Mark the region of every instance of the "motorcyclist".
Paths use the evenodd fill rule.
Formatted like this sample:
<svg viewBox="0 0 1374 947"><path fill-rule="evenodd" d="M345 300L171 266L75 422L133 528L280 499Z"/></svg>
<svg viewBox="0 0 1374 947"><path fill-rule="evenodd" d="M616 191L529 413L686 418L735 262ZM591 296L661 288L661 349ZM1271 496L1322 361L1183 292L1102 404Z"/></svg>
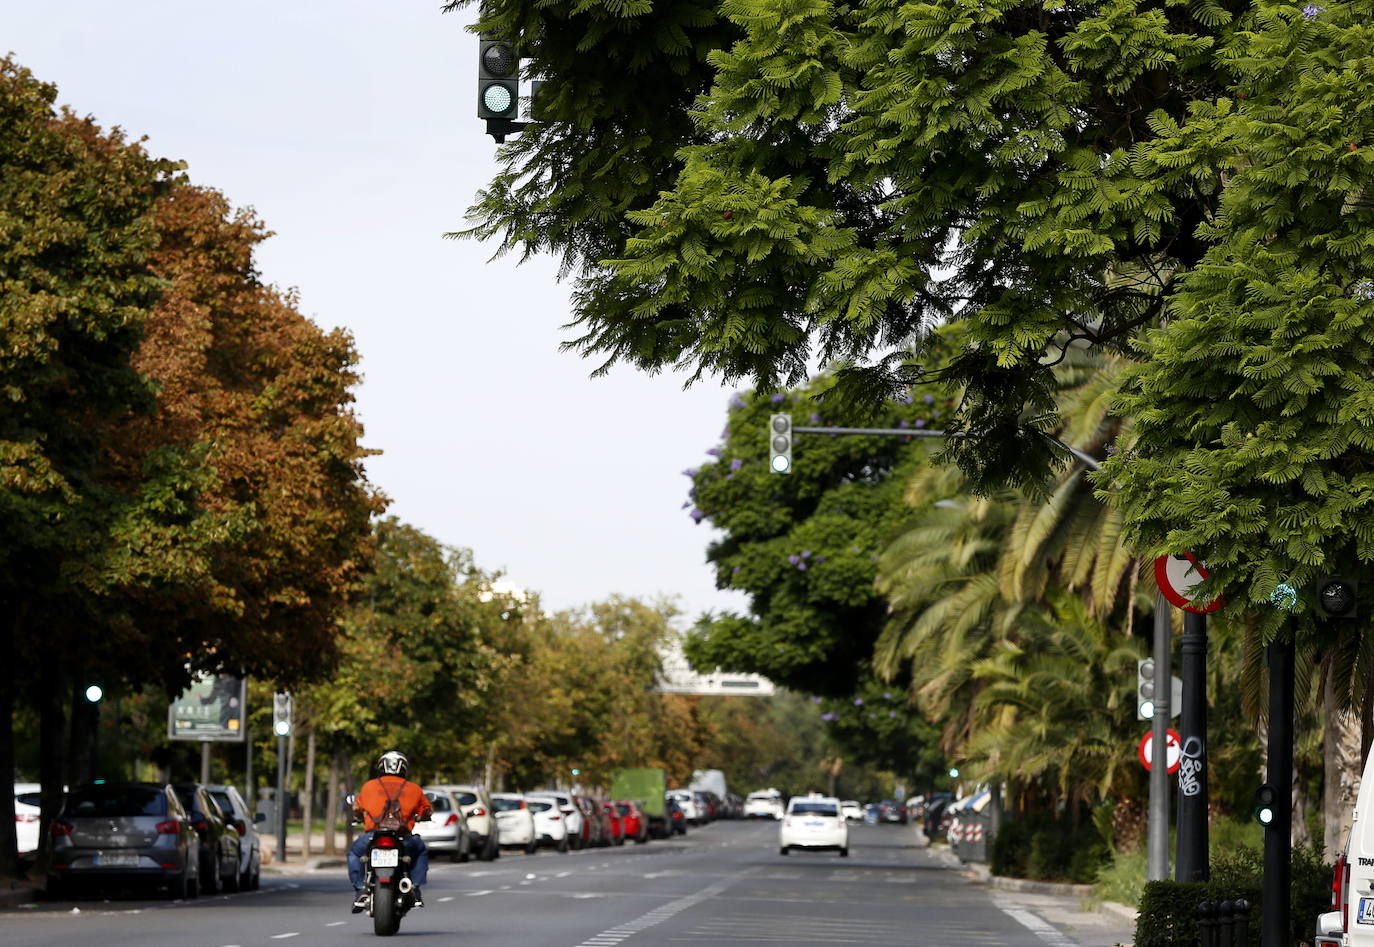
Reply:
<svg viewBox="0 0 1374 947"><path fill-rule="evenodd" d="M350 846L347 854L348 876L355 889L353 913L359 913L367 908L362 860L379 822L389 811L398 817L409 833L403 841L403 847L411 859L409 875L414 887L412 893L415 907L424 907L420 889L427 881L428 859L427 849L422 838L414 833L415 822L428 820L433 812L429 800L418 785L408 780L409 761L402 753L392 750L382 754L376 762L377 777L366 782L357 794L354 804L354 815L363 821L365 831Z"/></svg>

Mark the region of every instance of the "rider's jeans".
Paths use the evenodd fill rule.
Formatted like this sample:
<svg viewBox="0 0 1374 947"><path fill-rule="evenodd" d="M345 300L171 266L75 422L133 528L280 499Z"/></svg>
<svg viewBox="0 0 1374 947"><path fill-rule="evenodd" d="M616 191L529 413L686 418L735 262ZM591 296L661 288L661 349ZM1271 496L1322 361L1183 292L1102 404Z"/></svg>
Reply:
<svg viewBox="0 0 1374 947"><path fill-rule="evenodd" d="M427 847L419 835L412 834L403 840L403 846L411 860L409 875L414 885L421 886L427 884L428 858ZM348 876L354 888L362 888L364 881L364 872L362 860L374 834L370 831L360 834L350 847L347 854Z"/></svg>

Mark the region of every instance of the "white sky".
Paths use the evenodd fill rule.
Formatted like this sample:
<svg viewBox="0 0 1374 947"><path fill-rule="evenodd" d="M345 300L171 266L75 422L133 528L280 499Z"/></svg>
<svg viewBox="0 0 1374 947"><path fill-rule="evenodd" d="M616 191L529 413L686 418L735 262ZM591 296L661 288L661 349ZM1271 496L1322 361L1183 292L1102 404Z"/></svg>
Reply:
<svg viewBox="0 0 1374 947"><path fill-rule="evenodd" d="M276 235L262 246L257 261L267 281L300 291L302 310L325 327L344 326L357 338L365 380L357 395L368 446L385 452L368 463L369 478L393 500L389 511L451 545L471 547L482 568L504 570L512 583L538 592L552 610L613 595L678 594L687 613L744 605L742 597L717 591L704 557L710 526L696 526L681 507L689 483L680 471L701 462L724 426L729 391L713 383L682 391L682 378L617 369L610 378L588 379L594 363L557 351L569 313L566 285L556 284L551 260L487 262L492 248L440 236L461 227L475 193L494 174L494 145L475 115L476 38L463 29L474 13L440 15L438 0L240 0L223 5L164 0L0 4L0 48L59 89L59 101L136 137L146 135L152 154L187 161L193 181L221 189L235 205L252 205Z"/></svg>

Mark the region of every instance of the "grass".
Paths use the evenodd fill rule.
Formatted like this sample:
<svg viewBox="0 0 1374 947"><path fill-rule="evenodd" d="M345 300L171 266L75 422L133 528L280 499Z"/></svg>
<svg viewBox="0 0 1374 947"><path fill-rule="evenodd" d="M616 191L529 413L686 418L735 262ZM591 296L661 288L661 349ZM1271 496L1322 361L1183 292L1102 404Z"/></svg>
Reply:
<svg viewBox="0 0 1374 947"><path fill-rule="evenodd" d="M1112 901L1134 907L1138 905L1145 881L1147 868L1147 846L1144 840L1136 851L1127 854L1115 853L1111 862L1100 870L1093 897L1095 902ZM1212 823L1209 830L1209 857L1214 860L1223 853L1229 853L1241 846L1263 848L1263 828L1257 823L1248 819L1221 818ZM1169 846L1171 871L1175 849L1175 833L1171 830Z"/></svg>

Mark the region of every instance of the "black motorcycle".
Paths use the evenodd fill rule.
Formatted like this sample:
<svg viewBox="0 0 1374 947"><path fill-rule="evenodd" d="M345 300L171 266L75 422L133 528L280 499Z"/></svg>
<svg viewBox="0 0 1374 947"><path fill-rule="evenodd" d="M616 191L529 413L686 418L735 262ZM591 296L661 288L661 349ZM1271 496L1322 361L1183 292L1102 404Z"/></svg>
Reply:
<svg viewBox="0 0 1374 947"><path fill-rule="evenodd" d="M391 936L398 932L401 920L414 905L414 885L410 877L411 860L403 845L406 832L379 828L375 831L368 847L365 868L365 889L368 899L368 912L374 923L374 933L379 936Z"/></svg>

